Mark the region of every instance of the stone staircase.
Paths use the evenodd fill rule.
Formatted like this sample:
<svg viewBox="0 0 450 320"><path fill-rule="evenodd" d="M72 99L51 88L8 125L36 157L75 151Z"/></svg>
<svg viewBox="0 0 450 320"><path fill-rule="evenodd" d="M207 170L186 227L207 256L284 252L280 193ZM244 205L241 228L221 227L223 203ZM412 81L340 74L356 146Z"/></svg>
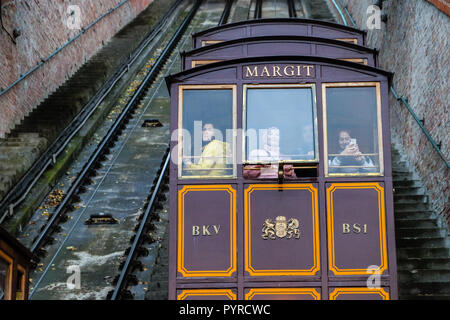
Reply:
<svg viewBox="0 0 450 320"><path fill-rule="evenodd" d="M168 285L169 271L168 273L169 265L169 255L168 251L169 241L169 233L168 231L169 227L167 223L166 231L163 237L156 261L155 268L152 273L150 280L150 285L149 290L146 295L145 300L168 300L169 291Z"/></svg>
<svg viewBox="0 0 450 320"><path fill-rule="evenodd" d="M42 137L37 133L21 133L4 141L0 141L0 201L10 189L28 170L46 148L48 143L46 138Z"/></svg>
<svg viewBox="0 0 450 320"><path fill-rule="evenodd" d="M450 299L450 239L445 221L430 209L427 196L420 180L411 173L405 161L403 161L398 150L393 146L392 153L394 198L398 275L399 298L403 300L420 299L445 300Z"/></svg>

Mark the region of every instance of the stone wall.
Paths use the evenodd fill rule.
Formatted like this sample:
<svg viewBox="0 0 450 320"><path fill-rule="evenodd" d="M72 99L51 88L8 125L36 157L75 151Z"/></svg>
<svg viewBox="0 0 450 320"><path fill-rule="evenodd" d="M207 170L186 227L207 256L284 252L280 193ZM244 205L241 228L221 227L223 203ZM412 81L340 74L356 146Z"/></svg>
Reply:
<svg viewBox="0 0 450 320"><path fill-rule="evenodd" d="M443 7L436 6L437 1L417 0L387 0L383 2L382 14L387 14L387 22L381 24L381 29L368 30L368 46L378 48L380 52L380 67L395 73L393 84L399 95L406 97L411 107L419 118L425 120L424 125L432 137L437 143L441 143L441 150L448 161L450 157L449 150L450 137L449 132L449 105L450 53L449 48L450 24L449 17ZM440 157L404 105L391 95L390 103L391 111L391 131L394 139L400 142L409 164L424 182L434 209L449 218L448 170L444 162ZM367 8L376 2L373 0L342 0L348 9L360 29L367 29Z"/></svg>
<svg viewBox="0 0 450 320"><path fill-rule="evenodd" d="M109 10L117 6L122 1L110 0L37 1L12 0L1 0L3 26L0 30L0 88L3 90L46 58L53 52L78 34L80 30L72 29L68 27L69 14L73 11L74 15L79 14L81 27L86 27ZM77 69L100 49L109 39L147 7L153 0L128 0L120 7L109 14L29 76L0 97L0 138L4 138L6 134L44 99L73 74ZM68 10L68 5L78 5L80 10ZM20 29L20 36L15 37Z"/></svg>

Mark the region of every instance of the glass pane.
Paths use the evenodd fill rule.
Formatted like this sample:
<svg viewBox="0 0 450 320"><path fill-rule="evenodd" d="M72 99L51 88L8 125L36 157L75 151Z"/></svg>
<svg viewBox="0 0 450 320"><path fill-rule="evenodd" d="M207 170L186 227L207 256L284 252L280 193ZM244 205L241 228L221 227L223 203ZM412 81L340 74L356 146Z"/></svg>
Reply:
<svg viewBox="0 0 450 320"><path fill-rule="evenodd" d="M379 138L377 112L377 92L376 87L344 87L334 88L328 87L326 93L328 160L329 174L363 174L380 173L380 161Z"/></svg>
<svg viewBox="0 0 450 320"><path fill-rule="evenodd" d="M267 89L247 89L246 119L246 162L277 162L281 160L291 160L296 161L316 159L313 101L312 88L269 88Z"/></svg>
<svg viewBox="0 0 450 320"><path fill-rule="evenodd" d="M233 141L233 91L225 89L209 90L183 90L183 120L182 118L183 127L182 176L197 177L226 177L233 176L233 154L234 150Z"/></svg>

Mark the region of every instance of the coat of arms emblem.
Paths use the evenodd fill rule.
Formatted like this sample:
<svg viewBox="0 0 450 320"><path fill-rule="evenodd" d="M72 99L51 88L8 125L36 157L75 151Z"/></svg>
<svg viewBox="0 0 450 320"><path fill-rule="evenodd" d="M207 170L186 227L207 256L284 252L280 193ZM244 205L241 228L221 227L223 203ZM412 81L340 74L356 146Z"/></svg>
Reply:
<svg viewBox="0 0 450 320"><path fill-rule="evenodd" d="M277 216L274 223L271 219L266 219L263 226L262 231L263 232L262 237L265 241L269 239L274 240L278 237L279 238L285 238L287 235L287 239L300 239L299 223L299 219L292 218L288 220L283 216Z"/></svg>

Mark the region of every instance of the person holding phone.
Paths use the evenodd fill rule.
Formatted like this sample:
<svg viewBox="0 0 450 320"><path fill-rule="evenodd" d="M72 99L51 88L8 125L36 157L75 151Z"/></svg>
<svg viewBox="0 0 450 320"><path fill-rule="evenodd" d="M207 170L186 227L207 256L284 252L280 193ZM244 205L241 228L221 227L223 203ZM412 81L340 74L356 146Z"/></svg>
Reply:
<svg viewBox="0 0 450 320"><path fill-rule="evenodd" d="M367 156L363 156L359 149L356 139L352 138L349 130L340 130L338 136L338 143L340 150L339 155L334 157L333 159L329 161L330 168L330 172L352 173L371 172L373 171L375 166L372 160ZM336 168L341 167L343 168Z"/></svg>

